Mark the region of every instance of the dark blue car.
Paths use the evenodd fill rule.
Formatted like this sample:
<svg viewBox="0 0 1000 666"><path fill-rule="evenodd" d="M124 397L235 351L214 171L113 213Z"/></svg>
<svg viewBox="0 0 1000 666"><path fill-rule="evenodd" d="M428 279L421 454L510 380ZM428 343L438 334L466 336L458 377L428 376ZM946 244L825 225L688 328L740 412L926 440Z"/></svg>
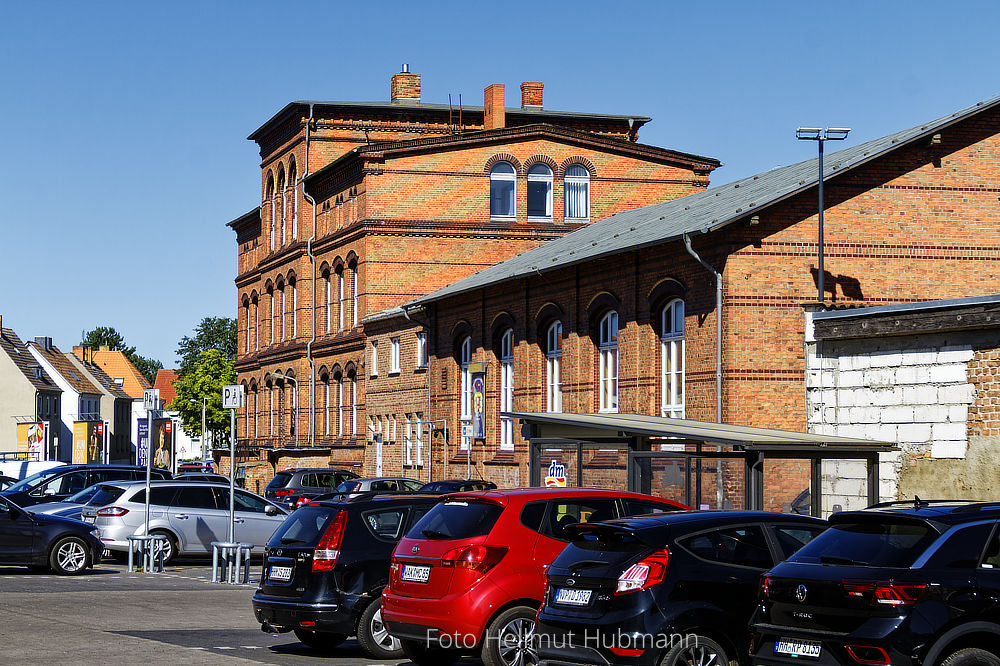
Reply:
<svg viewBox="0 0 1000 666"><path fill-rule="evenodd" d="M51 515L37 514L20 507L6 499L0 497L0 564L26 566L33 570L41 571L52 570L59 574L74 575L83 573L99 561L103 548L96 528L80 521Z"/></svg>

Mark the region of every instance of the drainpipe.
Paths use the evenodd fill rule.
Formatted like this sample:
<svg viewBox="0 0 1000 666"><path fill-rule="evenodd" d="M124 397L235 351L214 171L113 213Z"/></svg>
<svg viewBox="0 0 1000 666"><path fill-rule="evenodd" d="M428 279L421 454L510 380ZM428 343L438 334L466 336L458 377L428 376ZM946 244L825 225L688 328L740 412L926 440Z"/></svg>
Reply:
<svg viewBox="0 0 1000 666"><path fill-rule="evenodd" d="M314 422L315 418L315 368L312 349L317 339L316 318L316 260L312 246L316 236L316 200L308 194L305 189L304 181L310 172L309 154L311 125L313 120L314 104L310 103L305 139L305 168L301 178L303 198L310 202L312 210L312 225L311 234L307 242L307 253L311 266L311 292L312 296L311 323L311 337L306 347L307 359L309 366L309 406L308 439L310 448L315 446Z"/></svg>
<svg viewBox="0 0 1000 666"><path fill-rule="evenodd" d="M409 312L404 305L402 311L407 321L418 324L426 330L424 352L428 359L427 376L427 404L426 419L428 423L434 422L430 419L431 415L431 372L429 366L430 331L431 327L429 321L423 322L412 319ZM432 473L433 459L432 455L433 431L429 426L428 435L428 475L427 482L429 483L432 479ZM445 440L444 446L447 447L447 421L445 420L443 436ZM443 457L444 464L447 465L446 452L446 448Z"/></svg>

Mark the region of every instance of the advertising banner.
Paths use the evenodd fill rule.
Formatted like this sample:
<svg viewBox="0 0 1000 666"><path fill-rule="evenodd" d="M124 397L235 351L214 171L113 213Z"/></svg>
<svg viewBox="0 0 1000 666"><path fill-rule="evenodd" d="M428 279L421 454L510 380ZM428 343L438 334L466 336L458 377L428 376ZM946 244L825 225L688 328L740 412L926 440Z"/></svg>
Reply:
<svg viewBox="0 0 1000 666"><path fill-rule="evenodd" d="M148 424L146 418L142 418L137 421L137 437L136 464L143 467L147 465L149 450L149 439Z"/></svg>
<svg viewBox="0 0 1000 666"><path fill-rule="evenodd" d="M174 450L173 425L170 419L154 419L152 423L153 425L153 456L152 463L155 468L173 471L173 454Z"/></svg>
<svg viewBox="0 0 1000 666"><path fill-rule="evenodd" d="M485 373L472 373L472 428L473 432L472 437L476 439L485 439Z"/></svg>
<svg viewBox="0 0 1000 666"><path fill-rule="evenodd" d="M46 436L46 428L44 422L17 423L17 434L16 451L20 454L26 454L27 459L36 460L42 460L44 455Z"/></svg>
<svg viewBox="0 0 1000 666"><path fill-rule="evenodd" d="M95 464L104 462L104 444L103 423L94 421L75 421L73 431L73 464Z"/></svg>

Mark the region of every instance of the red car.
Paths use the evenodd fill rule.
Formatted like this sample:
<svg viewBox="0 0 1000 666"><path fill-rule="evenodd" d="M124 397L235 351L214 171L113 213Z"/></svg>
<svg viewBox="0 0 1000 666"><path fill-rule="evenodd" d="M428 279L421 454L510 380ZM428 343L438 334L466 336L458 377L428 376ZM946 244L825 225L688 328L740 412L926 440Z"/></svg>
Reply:
<svg viewBox="0 0 1000 666"><path fill-rule="evenodd" d="M535 617L544 595L545 570L569 541L563 533L566 525L689 508L678 503L641 494L581 488L554 489L532 488L455 493L444 496L400 541L393 555L388 583L382 597L382 618L389 633L400 640L406 656L418 666L450 664L464 653L477 651L486 666L512 666L537 662L531 643Z"/></svg>

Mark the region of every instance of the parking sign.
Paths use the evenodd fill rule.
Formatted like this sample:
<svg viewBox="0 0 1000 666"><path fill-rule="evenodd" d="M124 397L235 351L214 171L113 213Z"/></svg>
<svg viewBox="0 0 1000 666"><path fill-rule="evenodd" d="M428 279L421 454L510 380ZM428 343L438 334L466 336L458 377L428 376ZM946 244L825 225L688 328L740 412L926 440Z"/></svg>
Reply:
<svg viewBox="0 0 1000 666"><path fill-rule="evenodd" d="M143 397L144 399L144 408L147 410L155 410L159 409L159 389L145 389Z"/></svg>
<svg viewBox="0 0 1000 666"><path fill-rule="evenodd" d="M243 406L243 385L227 385L223 387L222 396L224 409L237 409Z"/></svg>

